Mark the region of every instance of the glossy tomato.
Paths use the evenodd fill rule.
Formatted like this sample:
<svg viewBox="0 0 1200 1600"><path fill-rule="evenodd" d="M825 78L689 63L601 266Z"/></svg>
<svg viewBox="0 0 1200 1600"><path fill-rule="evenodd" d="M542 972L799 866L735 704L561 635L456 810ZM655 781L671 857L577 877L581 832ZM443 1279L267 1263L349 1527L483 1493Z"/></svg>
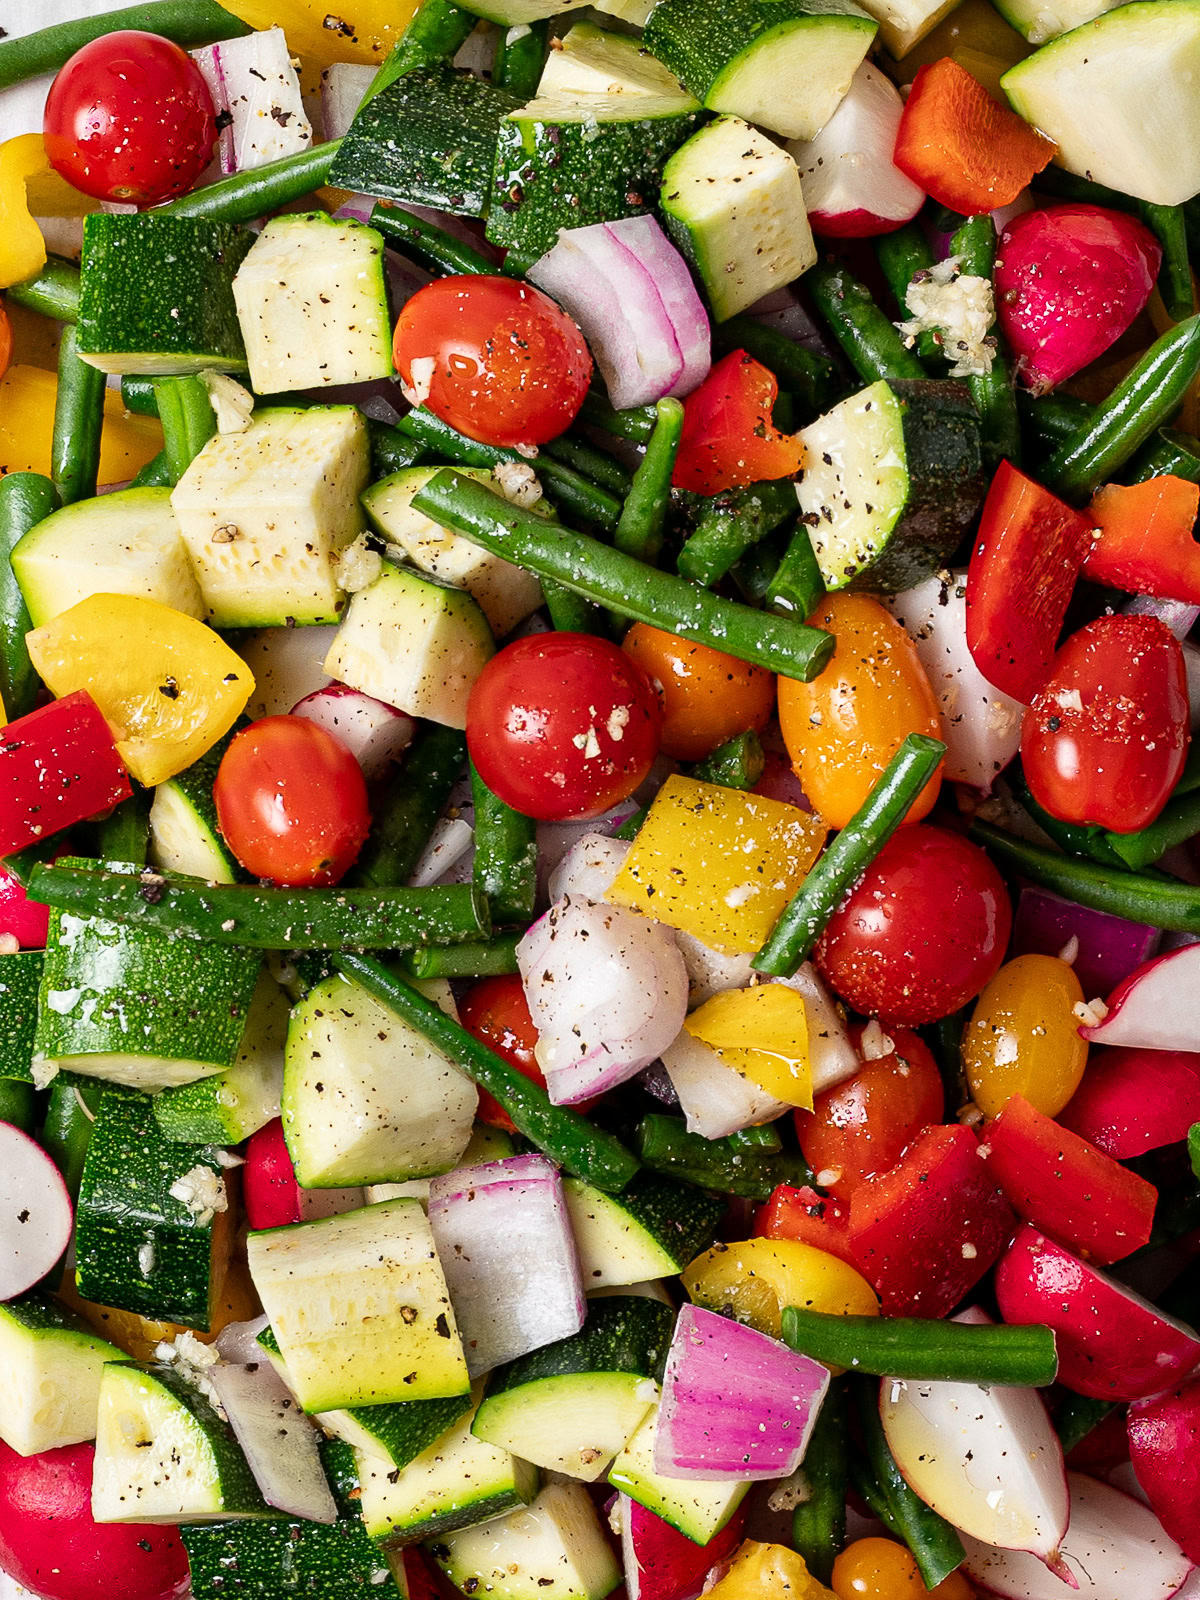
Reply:
<svg viewBox="0 0 1200 1600"><path fill-rule="evenodd" d="M681 761L698 762L732 737L749 730L760 731L770 719L775 703L775 680L772 674L712 648L637 622L625 636L622 647L651 677L662 699L664 714L661 743L664 754Z"/></svg>
<svg viewBox="0 0 1200 1600"><path fill-rule="evenodd" d="M493 446L540 445L560 435L575 418L590 385L594 363L582 334L567 313L539 290L504 276L462 275L433 281L408 300L401 312L394 336L394 363L410 396L463 434Z"/></svg>
<svg viewBox="0 0 1200 1600"><path fill-rule="evenodd" d="M663 709L647 674L615 645L591 635L562 632L526 637L503 648L486 666L472 689L468 707L467 738L471 758L487 786L511 807L539 820L585 819L598 816L631 794L647 775L659 748Z"/></svg>
<svg viewBox="0 0 1200 1600"><path fill-rule="evenodd" d="M779 386L771 371L740 349L718 361L702 384L686 398L683 428L672 479L674 487L709 495L758 482L794 476L804 462L804 446L797 435L785 435L774 425L772 414Z"/></svg>
<svg viewBox="0 0 1200 1600"><path fill-rule="evenodd" d="M217 134L215 108L200 69L183 48L153 33L120 29L86 44L62 66L50 89L44 113L44 140L47 157L57 172L78 190L95 198L149 206L189 191L210 161Z"/></svg>
<svg viewBox="0 0 1200 1600"><path fill-rule="evenodd" d="M357 760L340 741L309 719L288 714L263 718L236 735L223 756L213 790L220 827L230 849L246 871L275 883L293 886L319 886L337 883L357 856L371 824L366 786Z"/></svg>
<svg viewBox="0 0 1200 1600"><path fill-rule="evenodd" d="M45 1600L169 1600L187 1587L188 1562L178 1529L172 1526L95 1523L90 1512L94 1444L76 1444L23 1458L0 1440L0 1570Z"/></svg>
<svg viewBox="0 0 1200 1600"><path fill-rule="evenodd" d="M469 1033L533 1082L544 1088L545 1079L533 1055L539 1034L531 1017L520 977L513 974L486 978L472 985L459 1007L460 1023ZM509 1132L516 1131L511 1118L487 1091L480 1089L478 1120Z"/></svg>
<svg viewBox="0 0 1200 1600"><path fill-rule="evenodd" d="M1189 704L1183 650L1165 625L1154 616L1104 615L1074 633L1056 653L1049 678L1025 715L1021 749L1022 765L1033 797L1053 816L1072 823L1095 824L1117 832L1137 831L1157 817L1182 773L1189 745Z"/></svg>
<svg viewBox="0 0 1200 1600"><path fill-rule="evenodd" d="M950 1015L979 993L1001 966L1011 927L1011 904L1000 874L982 850L960 835L937 827L924 825L902 830L889 841L833 915L815 951L816 962L836 992L858 1012L912 1027Z"/></svg>
<svg viewBox="0 0 1200 1600"><path fill-rule="evenodd" d="M942 1080L931 1051L917 1035L906 1028L894 1028L871 1041L874 1047L887 1052L865 1063L852 1077L816 1096L812 1112L799 1110L794 1114L800 1148L822 1187L841 1200L847 1199L861 1183L893 1167L911 1141L926 1127L943 1119L944 1095ZM861 1053L864 1028L852 1029L852 1040Z"/></svg>

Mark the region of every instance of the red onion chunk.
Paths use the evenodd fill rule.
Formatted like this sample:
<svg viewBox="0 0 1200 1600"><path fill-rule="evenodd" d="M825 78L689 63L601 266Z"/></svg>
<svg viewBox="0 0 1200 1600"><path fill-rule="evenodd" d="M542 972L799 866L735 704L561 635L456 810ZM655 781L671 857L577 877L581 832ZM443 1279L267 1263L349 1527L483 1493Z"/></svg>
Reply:
<svg viewBox="0 0 1200 1600"><path fill-rule="evenodd" d="M713 1480L762 1481L789 1475L801 1464L831 1376L825 1366L758 1331L700 1307L686 1305L681 1309L666 1364L655 1444L655 1469L664 1476Z"/></svg>
<svg viewBox="0 0 1200 1600"><path fill-rule="evenodd" d="M227 1324L215 1340L215 1347L224 1362L247 1365L255 1363L262 1359L263 1350L256 1340L269 1324L269 1318L264 1314L251 1320Z"/></svg>
<svg viewBox="0 0 1200 1600"><path fill-rule="evenodd" d="M1033 953L1058 956L1074 937L1078 940L1078 952L1072 964L1086 997L1109 994L1115 986L1152 956L1162 936L1159 929L1069 902L1042 889L1026 887L1020 894L1013 934L1013 954Z"/></svg>
<svg viewBox="0 0 1200 1600"><path fill-rule="evenodd" d="M726 1526L705 1545L698 1545L652 1511L623 1494L617 1497L617 1514L620 1525L627 1600L695 1600L703 1591L708 1574L733 1554L743 1537L745 1518L740 1507Z"/></svg>
<svg viewBox="0 0 1200 1600"><path fill-rule="evenodd" d="M193 56L209 87L218 113L227 113L229 120L220 133L220 158L222 171L229 173L257 168L310 147L313 131L304 109L300 85L282 28L277 26L197 50Z"/></svg>
<svg viewBox="0 0 1200 1600"><path fill-rule="evenodd" d="M380 778L411 743L416 727L414 719L395 708L347 686L334 683L307 696L292 707L292 714L315 722L340 741L355 757L368 781Z"/></svg>
<svg viewBox="0 0 1200 1600"><path fill-rule="evenodd" d="M268 1360L262 1359L250 1366L221 1362L206 1370L206 1376L226 1414L266 1503L289 1515L328 1525L337 1520L337 1510L320 1460L318 1446L321 1436L315 1424L308 1418Z"/></svg>
<svg viewBox="0 0 1200 1600"><path fill-rule="evenodd" d="M460 1169L430 1180L429 1219L472 1377L579 1331L586 1313L577 1254L558 1170L544 1157L533 1153Z"/></svg>
<svg viewBox="0 0 1200 1600"><path fill-rule="evenodd" d="M556 901L564 897L583 898L596 902L600 902L619 873L632 842L589 831L572 845L550 875L548 887L551 899Z"/></svg>
<svg viewBox="0 0 1200 1600"><path fill-rule="evenodd" d="M1158 956L1129 974L1108 997L1108 1013L1098 1025L1079 1029L1083 1037L1094 1043L1191 1052L1200 1038L1200 945L1190 945Z"/></svg>
<svg viewBox="0 0 1200 1600"><path fill-rule="evenodd" d="M657 221L650 215L644 214L605 223L606 232L624 247L653 282L672 325L684 367L670 393L678 397L690 394L707 376L711 368L711 329L708 316L686 264Z"/></svg>

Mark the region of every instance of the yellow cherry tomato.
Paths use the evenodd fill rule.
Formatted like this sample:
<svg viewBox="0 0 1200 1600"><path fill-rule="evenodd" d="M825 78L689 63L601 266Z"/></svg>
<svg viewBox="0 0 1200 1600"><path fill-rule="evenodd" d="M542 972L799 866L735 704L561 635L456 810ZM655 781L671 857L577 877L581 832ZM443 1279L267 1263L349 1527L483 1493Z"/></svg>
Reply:
<svg viewBox="0 0 1200 1600"><path fill-rule="evenodd" d="M725 742L746 730L761 731L772 715L775 703L775 679L770 673L710 647L637 622L624 637L622 648L646 671L659 690L664 712L660 747L671 759L698 762Z"/></svg>
<svg viewBox="0 0 1200 1600"><path fill-rule="evenodd" d="M841 829L857 811L907 734L915 732L939 738L942 726L935 695L909 635L878 601L864 594L842 592L824 597L809 623L834 635L837 642L831 662L809 683L783 678L778 679L779 718L783 737L795 771L811 804L831 827ZM941 764L904 818L907 823L917 822L931 810L941 785Z"/></svg>
<svg viewBox="0 0 1200 1600"><path fill-rule="evenodd" d="M726 1573L708 1593L712 1600L836 1600L836 1595L809 1572L802 1556L785 1546L746 1540L739 1549Z"/></svg>
<svg viewBox="0 0 1200 1600"><path fill-rule="evenodd" d="M962 1037L962 1060L973 1098L988 1117L998 1116L1012 1094L1020 1094L1045 1115L1055 1117L1075 1093L1087 1063L1088 1045L1078 1034L1079 1023L1072 1010L1083 998L1080 983L1071 967L1056 957L1028 953L1006 963L981 993Z"/></svg>
<svg viewBox="0 0 1200 1600"><path fill-rule="evenodd" d="M108 723L120 753L133 776L146 787L160 784L193 764L227 732L245 706L255 685L251 671L214 630L178 611L145 598L96 593L26 635L30 656L36 670L56 697L86 689Z"/></svg>
<svg viewBox="0 0 1200 1600"><path fill-rule="evenodd" d="M827 1252L795 1240L758 1238L732 1244L719 1244L691 1261L681 1279L693 1302L747 1324L778 1339L781 1335L782 1309L788 1305L839 1315L878 1315L878 1300L869 1283L849 1264Z"/></svg>
<svg viewBox="0 0 1200 1600"><path fill-rule="evenodd" d="M832 1584L837 1600L973 1600L974 1591L960 1572L953 1572L932 1590L927 1590L920 1576L915 1560L907 1548L893 1540L880 1537L869 1537L854 1541L834 1560Z"/></svg>

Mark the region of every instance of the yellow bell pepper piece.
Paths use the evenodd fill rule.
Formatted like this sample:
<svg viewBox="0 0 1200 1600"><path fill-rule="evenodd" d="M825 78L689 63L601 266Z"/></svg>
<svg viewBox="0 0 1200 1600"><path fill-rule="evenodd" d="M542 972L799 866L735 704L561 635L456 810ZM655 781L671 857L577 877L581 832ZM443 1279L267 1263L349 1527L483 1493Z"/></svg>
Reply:
<svg viewBox="0 0 1200 1600"><path fill-rule="evenodd" d="M0 288L7 288L38 273L46 261L46 249L42 233L31 213L26 188L29 179L47 174L50 170L41 135L27 134L0 143Z"/></svg>
<svg viewBox="0 0 1200 1600"><path fill-rule="evenodd" d="M687 1017L684 1026L687 1032L713 1049L724 1063L783 1103L811 1109L813 1103L806 1010L802 996L784 984L766 983L753 987L723 991L715 995Z"/></svg>
<svg viewBox="0 0 1200 1600"><path fill-rule="evenodd" d="M719 1244L694 1259L683 1272L682 1281L693 1302L715 1312L731 1316L777 1339L781 1337L781 1309L788 1305L839 1315L878 1315L876 1292L855 1268L830 1253L798 1241L758 1238L732 1244Z"/></svg>
<svg viewBox="0 0 1200 1600"><path fill-rule="evenodd" d="M823 820L785 803L676 775L661 787L607 896L608 901L628 906L724 952L750 953L759 949L819 854L828 830Z"/></svg>
<svg viewBox="0 0 1200 1600"><path fill-rule="evenodd" d="M403 33L420 0L227 0L225 8L255 29L268 29L274 25L283 27L290 50L323 68L341 60L372 64L381 61Z"/></svg>
<svg viewBox="0 0 1200 1600"><path fill-rule="evenodd" d="M726 1573L708 1593L709 1600L838 1600L837 1595L811 1575L801 1554L780 1545L746 1540L739 1549Z"/></svg>
<svg viewBox="0 0 1200 1600"><path fill-rule="evenodd" d="M15 471L31 471L49 475L51 468L51 445L57 385L56 374L37 367L14 364L0 381L0 476ZM126 482L162 449L162 432L158 419L127 413L117 389L106 390L98 481L101 486Z"/></svg>
<svg viewBox="0 0 1200 1600"><path fill-rule="evenodd" d="M254 690L254 679L248 667L212 629L184 614L147 598L99 593L80 602L25 636L33 665L56 698L81 689L89 692L109 725L121 755L133 776L146 787L160 784L193 764L229 730Z"/></svg>

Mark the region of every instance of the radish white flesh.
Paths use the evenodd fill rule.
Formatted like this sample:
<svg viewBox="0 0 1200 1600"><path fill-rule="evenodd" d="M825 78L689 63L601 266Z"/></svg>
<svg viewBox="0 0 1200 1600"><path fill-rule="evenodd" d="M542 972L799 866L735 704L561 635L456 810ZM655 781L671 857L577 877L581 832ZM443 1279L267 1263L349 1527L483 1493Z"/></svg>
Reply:
<svg viewBox="0 0 1200 1600"><path fill-rule="evenodd" d="M1070 1523L1062 1543L1064 1582L1029 1553L988 1547L968 1533L962 1533L967 1555L965 1570L976 1584L1009 1600L1066 1600L1064 1581L1074 1588L1073 1600L1169 1600L1186 1580L1192 1565L1176 1544L1166 1536L1153 1512L1132 1497L1104 1483L1073 1472L1067 1476L1070 1489Z"/></svg>
<svg viewBox="0 0 1200 1600"><path fill-rule="evenodd" d="M70 1243L73 1221L72 1203L62 1177L52 1160L33 1139L9 1123L0 1122L0 1301L12 1300L34 1286L50 1272Z"/></svg>
<svg viewBox="0 0 1200 1600"><path fill-rule="evenodd" d="M256 686L245 713L252 719L287 713L303 698L332 683L323 663L338 630L335 625L290 628L282 627L257 630L240 646L239 653L251 668Z"/></svg>
<svg viewBox="0 0 1200 1600"><path fill-rule="evenodd" d="M1093 1043L1167 1050L1194 1051L1200 1035L1200 945L1191 945L1161 955L1129 975L1108 998L1108 1013L1098 1026L1080 1028L1081 1035Z"/></svg>
<svg viewBox="0 0 1200 1600"><path fill-rule="evenodd" d="M372 66L341 62L336 62L322 72L320 99L324 138L330 140L341 137L347 132L378 70Z"/></svg>
<svg viewBox="0 0 1200 1600"><path fill-rule="evenodd" d="M318 1445L321 1435L265 1357L247 1366L221 1362L207 1370L208 1376L266 1502L286 1514L329 1525L337 1520L337 1510L320 1460Z"/></svg>
<svg viewBox="0 0 1200 1600"><path fill-rule="evenodd" d="M811 141L794 141L787 147L799 166L809 221L815 233L837 237L867 236L894 230L915 217L925 199L924 192L892 163L903 105L895 86L873 66L864 61L855 73L849 90L828 122Z"/></svg>
<svg viewBox="0 0 1200 1600"><path fill-rule="evenodd" d="M411 743L416 727L415 720L397 709L345 685L332 684L305 697L292 708L292 714L314 721L351 750L368 781L381 777Z"/></svg>

